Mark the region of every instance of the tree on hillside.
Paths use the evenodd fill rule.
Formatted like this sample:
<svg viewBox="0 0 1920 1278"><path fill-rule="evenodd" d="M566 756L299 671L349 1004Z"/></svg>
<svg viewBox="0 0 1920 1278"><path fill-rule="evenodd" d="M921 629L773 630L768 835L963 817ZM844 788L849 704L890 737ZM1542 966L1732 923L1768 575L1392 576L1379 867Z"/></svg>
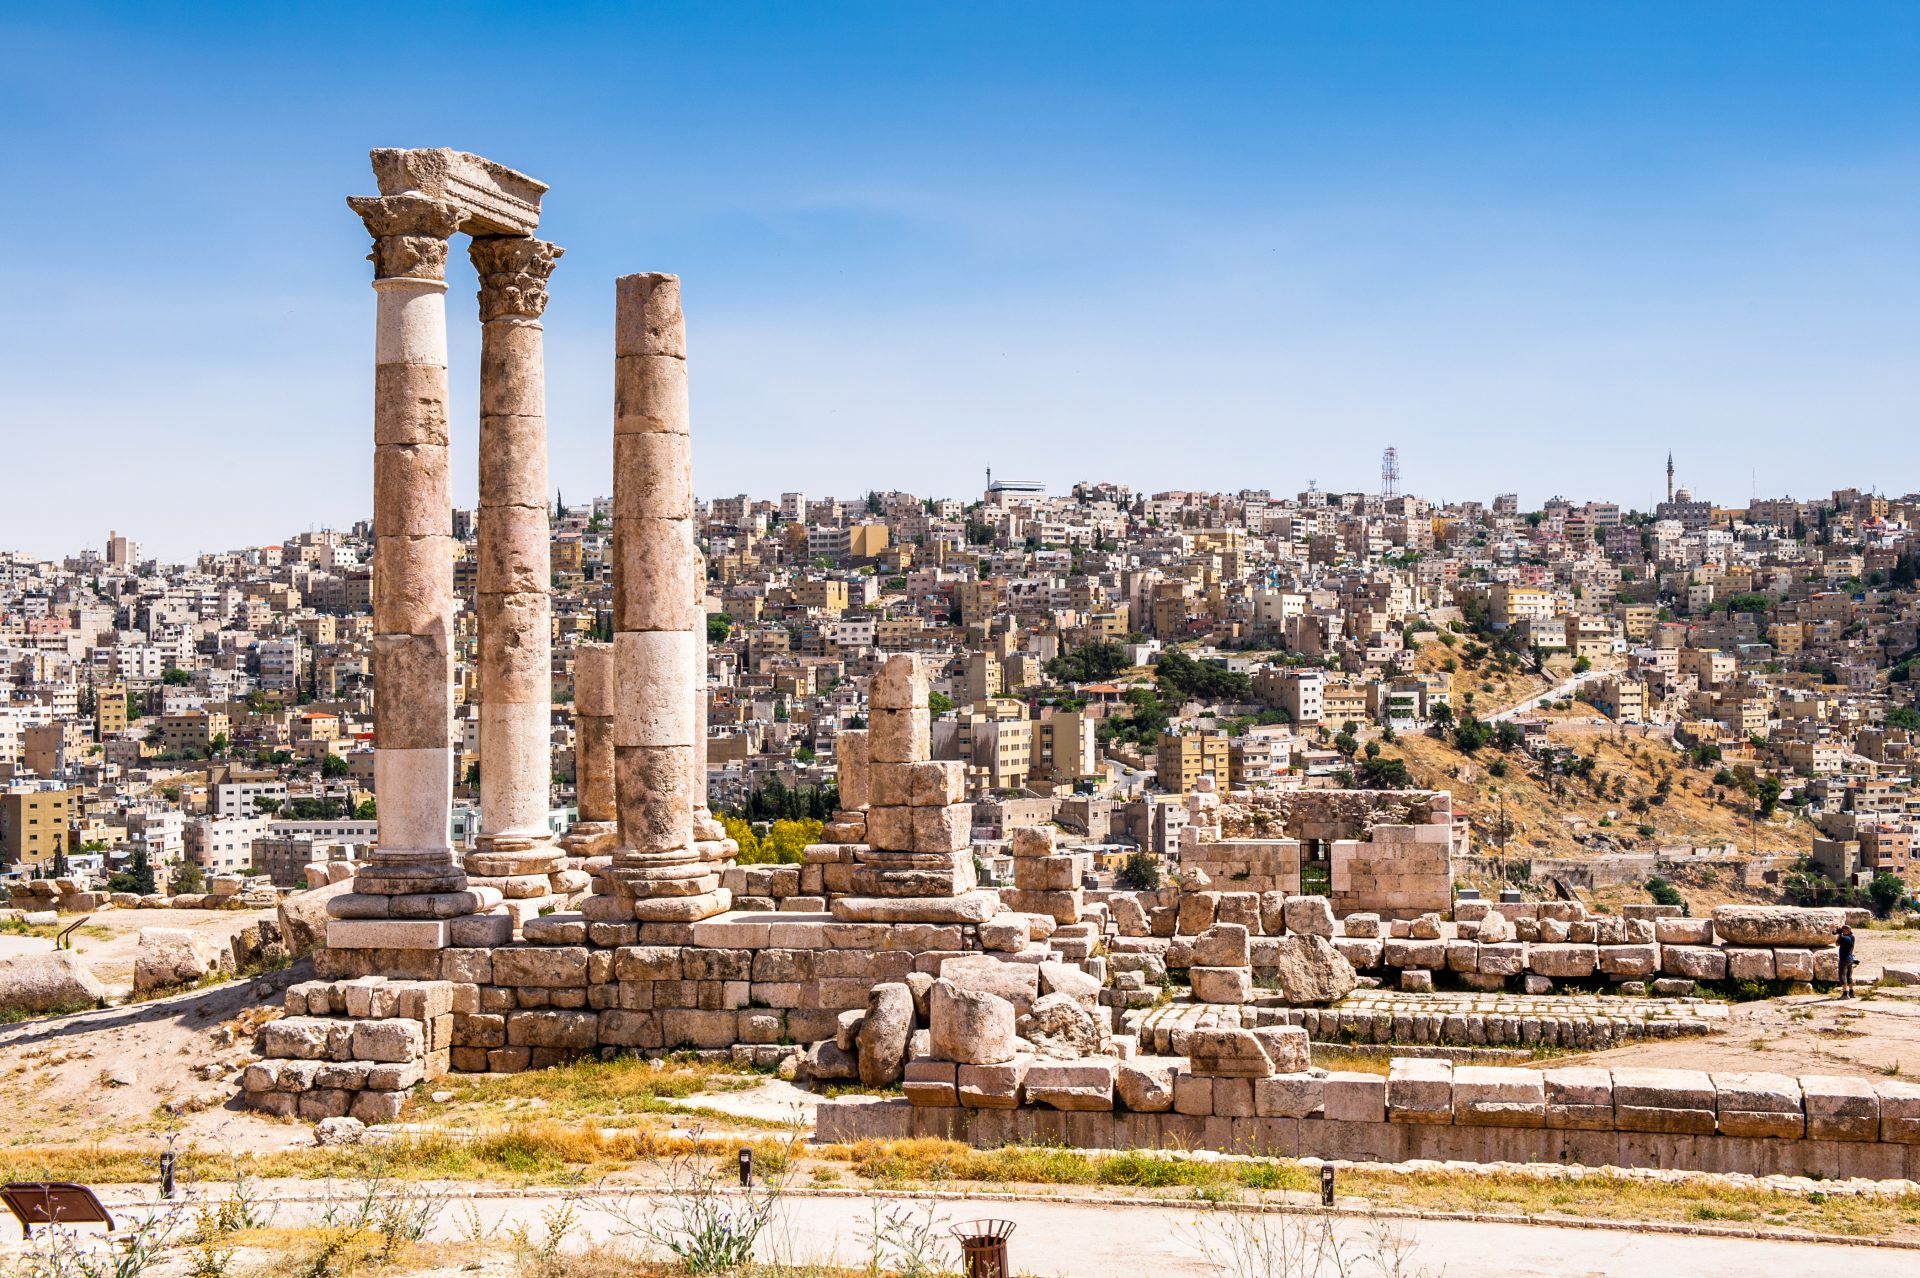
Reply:
<svg viewBox="0 0 1920 1278"><path fill-rule="evenodd" d="M1056 681L1074 683L1103 682L1113 679L1128 668L1126 653L1122 644L1109 640L1083 646L1068 653L1064 653L1047 662L1046 673Z"/></svg>

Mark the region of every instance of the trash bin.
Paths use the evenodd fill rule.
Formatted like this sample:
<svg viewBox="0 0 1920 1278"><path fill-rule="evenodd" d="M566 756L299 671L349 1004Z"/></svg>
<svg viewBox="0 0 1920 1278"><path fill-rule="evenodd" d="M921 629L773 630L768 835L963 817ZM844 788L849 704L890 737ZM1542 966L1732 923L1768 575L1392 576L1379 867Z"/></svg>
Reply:
<svg viewBox="0 0 1920 1278"><path fill-rule="evenodd" d="M1017 1226L1009 1220L980 1219L952 1226L950 1231L961 1244L967 1278L1009 1278L1011 1272L1008 1259L1007 1239Z"/></svg>

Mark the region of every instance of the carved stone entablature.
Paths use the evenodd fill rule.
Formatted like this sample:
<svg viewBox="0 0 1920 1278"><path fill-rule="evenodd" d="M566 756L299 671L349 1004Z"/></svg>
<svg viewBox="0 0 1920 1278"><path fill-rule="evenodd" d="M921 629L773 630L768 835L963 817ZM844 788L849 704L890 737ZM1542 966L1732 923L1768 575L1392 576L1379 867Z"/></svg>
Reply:
<svg viewBox="0 0 1920 1278"><path fill-rule="evenodd" d="M460 207L450 202L416 194L348 198L349 205L362 219L374 240L374 248L368 259L374 262L376 279L403 277L444 280L448 238L458 231L466 215Z"/></svg>
<svg viewBox="0 0 1920 1278"><path fill-rule="evenodd" d="M465 213L460 229L471 235L530 235L537 229L542 195L548 190L545 184L480 156L444 148L411 149L383 148L372 150L370 158L380 193L387 196L415 193L457 204Z"/></svg>
<svg viewBox="0 0 1920 1278"><path fill-rule="evenodd" d="M481 284L478 293L480 319L484 323L507 315L538 320L548 303L547 280L565 250L548 242L523 236L478 237L471 241L470 254Z"/></svg>

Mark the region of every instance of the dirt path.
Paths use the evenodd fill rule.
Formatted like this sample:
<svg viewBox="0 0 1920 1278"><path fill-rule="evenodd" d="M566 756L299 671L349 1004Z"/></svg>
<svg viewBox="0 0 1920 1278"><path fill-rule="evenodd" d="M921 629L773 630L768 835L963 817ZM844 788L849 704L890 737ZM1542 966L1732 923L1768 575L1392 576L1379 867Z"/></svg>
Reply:
<svg viewBox="0 0 1920 1278"><path fill-rule="evenodd" d="M270 977L233 983L148 1002L0 1026L0 1112L7 1114L0 1141L11 1146L103 1140L126 1144L150 1137L158 1150L168 1129L213 1147L278 1148L312 1141L308 1125L279 1123L236 1108L236 1088L228 1081L252 1034L236 1020L251 1010L278 1004L286 985L312 974L306 962Z"/></svg>

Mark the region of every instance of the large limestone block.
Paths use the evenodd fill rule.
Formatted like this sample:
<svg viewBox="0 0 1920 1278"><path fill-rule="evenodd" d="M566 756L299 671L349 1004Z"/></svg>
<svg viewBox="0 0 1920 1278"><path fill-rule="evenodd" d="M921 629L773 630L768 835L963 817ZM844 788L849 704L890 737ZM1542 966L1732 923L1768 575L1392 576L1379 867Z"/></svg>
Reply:
<svg viewBox="0 0 1920 1278"><path fill-rule="evenodd" d="M1197 936L1192 946L1192 964L1196 966L1221 967L1245 967L1251 962L1249 931L1243 924L1219 923Z"/></svg>
<svg viewBox="0 0 1920 1278"><path fill-rule="evenodd" d="M1276 939L1272 949L1271 981L1280 998L1291 1006L1335 1003L1354 990L1359 982L1354 967L1326 937L1318 935L1292 935Z"/></svg>
<svg viewBox="0 0 1920 1278"><path fill-rule="evenodd" d="M1253 990L1251 969L1246 967L1216 967L1194 966L1189 971L1193 997L1196 1002L1217 1005L1241 1005L1251 1000Z"/></svg>
<svg viewBox="0 0 1920 1278"><path fill-rule="evenodd" d="M106 999L107 989L72 951L59 951L27 955L0 962L0 1012L41 1013L95 1006Z"/></svg>
<svg viewBox="0 0 1920 1278"><path fill-rule="evenodd" d="M932 760L911 764L909 804L918 808L942 808L964 803L966 795L965 784L965 765L959 761Z"/></svg>
<svg viewBox="0 0 1920 1278"><path fill-rule="evenodd" d="M1713 943L1714 928L1712 920L1699 918L1660 917L1654 920L1655 940L1662 945L1708 945Z"/></svg>
<svg viewBox="0 0 1920 1278"><path fill-rule="evenodd" d="M1844 910L1833 908L1804 908L1781 906L1722 905L1713 908L1712 919L1714 933L1723 944L1738 946L1763 946L1814 947L1830 944L1846 917Z"/></svg>
<svg viewBox="0 0 1920 1278"><path fill-rule="evenodd" d="M871 679L868 691L870 708L877 710L908 710L927 707L929 701L930 687L928 672L924 662L915 655L902 653L891 655Z"/></svg>
<svg viewBox="0 0 1920 1278"><path fill-rule="evenodd" d="M904 1068L915 1023L915 1010L912 992L904 983L887 982L875 986L869 996L867 1009L857 1034L859 1076L864 1086L887 1087L898 1081Z"/></svg>
<svg viewBox="0 0 1920 1278"><path fill-rule="evenodd" d="M1220 894L1208 891L1185 892L1179 897L1177 935L1196 936L1204 932L1213 925L1216 919Z"/></svg>
<svg viewBox="0 0 1920 1278"><path fill-rule="evenodd" d="M1661 949L1662 971L1668 975L1687 979L1716 981L1726 977L1726 953L1717 946L1662 945Z"/></svg>
<svg viewBox="0 0 1920 1278"><path fill-rule="evenodd" d="M1021 1056L1010 1062L990 1065L971 1064L959 1065L954 1073L959 1104L969 1108L994 1109L1018 1109L1023 1097L1024 1080L1033 1062L1030 1058Z"/></svg>
<svg viewBox="0 0 1920 1278"><path fill-rule="evenodd" d="M1766 948L1738 948L1729 946L1724 949L1727 979L1741 981L1772 981L1775 976L1774 950Z"/></svg>
<svg viewBox="0 0 1920 1278"><path fill-rule="evenodd" d="M983 955L947 957L939 966L939 976L962 991L991 993L1013 1004L1017 1016L1026 1016L1040 995L1040 970L1037 964L1007 961Z"/></svg>
<svg viewBox="0 0 1920 1278"><path fill-rule="evenodd" d="M1617 1068L1612 1071L1616 1127L1621 1130L1676 1134L1711 1134L1717 1129L1717 1090L1710 1075L1702 1071L1648 1068Z"/></svg>
<svg viewBox="0 0 1920 1278"><path fill-rule="evenodd" d="M1050 826L1019 826L1012 831L1010 842L1011 855L1017 859L1050 857L1054 855L1056 843L1054 828ZM1138 901L1137 895L1133 898Z"/></svg>
<svg viewBox="0 0 1920 1278"><path fill-rule="evenodd" d="M349 877L307 891L294 893L280 898L276 907L280 933L291 957L303 957L324 945L329 920L328 905L334 897L352 893L353 883Z"/></svg>
<svg viewBox="0 0 1920 1278"><path fill-rule="evenodd" d="M1016 1026L1020 1037L1032 1045L1037 1057L1050 1059L1076 1059L1098 1055L1104 1045L1101 1028L1088 1008L1079 1000L1065 994L1048 994L1038 998L1027 1013L1020 1016Z"/></svg>
<svg viewBox="0 0 1920 1278"><path fill-rule="evenodd" d="M1335 933L1335 919L1330 901L1324 896L1301 896L1288 899L1284 908L1285 927L1289 933L1304 936L1332 937Z"/></svg>
<svg viewBox="0 0 1920 1278"><path fill-rule="evenodd" d="M1322 1091L1322 1117L1329 1122L1380 1123L1386 1121L1386 1103L1387 1077L1372 1073L1357 1071L1333 1071L1324 1076Z"/></svg>
<svg viewBox="0 0 1920 1278"><path fill-rule="evenodd" d="M194 983L227 966L231 962L230 952L200 933L181 928L150 927L139 930L134 971L135 992L145 992L167 987Z"/></svg>
<svg viewBox="0 0 1920 1278"><path fill-rule="evenodd" d="M1546 1125L1550 1128L1566 1130L1614 1130L1613 1074L1604 1067L1578 1066L1543 1070L1546 1107Z"/></svg>
<svg viewBox="0 0 1920 1278"><path fill-rule="evenodd" d="M873 765L889 763L913 763L926 761L931 752L931 721L927 708L923 707L909 709L873 710L868 718L869 749Z"/></svg>
<svg viewBox="0 0 1920 1278"><path fill-rule="evenodd" d="M1016 1054L1016 1013L1012 1001L991 993L963 990L944 978L935 982L928 992L929 1024L933 1053L937 1058L967 1064L999 1064L1012 1060Z"/></svg>
<svg viewBox="0 0 1920 1278"><path fill-rule="evenodd" d="M1141 1113L1163 1113L1172 1109L1174 1094L1174 1079L1178 1066L1177 1060L1160 1057L1136 1057L1118 1062L1115 1072L1115 1096L1120 1105L1131 1111Z"/></svg>
<svg viewBox="0 0 1920 1278"><path fill-rule="evenodd" d="M953 806L911 808L912 851L922 854L959 853L971 848L971 808L965 805Z"/></svg>
<svg viewBox="0 0 1920 1278"><path fill-rule="evenodd" d="M1798 1079L1790 1076L1760 1072L1717 1072L1711 1075L1716 1091L1719 1130L1722 1135L1761 1138L1796 1139L1804 1135L1805 1129L1801 1086Z"/></svg>
<svg viewBox="0 0 1920 1278"><path fill-rule="evenodd" d="M1597 948L1590 944L1569 944L1539 944L1531 946L1528 952L1529 967L1534 973L1555 978L1585 978L1594 972L1598 959Z"/></svg>
<svg viewBox="0 0 1920 1278"><path fill-rule="evenodd" d="M1036 1060L1026 1071L1024 1082L1025 1095L1029 1103L1066 1111L1097 1111L1112 1110L1117 1061L1110 1057L1095 1057L1076 1061Z"/></svg>
<svg viewBox="0 0 1920 1278"><path fill-rule="evenodd" d="M1395 1058L1390 1062L1386 1094L1388 1117L1390 1122L1431 1125L1450 1125L1453 1120L1453 1068L1450 1061L1415 1058Z"/></svg>
<svg viewBox="0 0 1920 1278"><path fill-rule="evenodd" d="M1271 1072L1283 1074L1307 1071L1311 1065L1311 1045L1306 1029L1296 1026L1261 1026L1251 1031L1267 1058Z"/></svg>
<svg viewBox="0 0 1920 1278"><path fill-rule="evenodd" d="M1598 967L1601 972L1615 976L1651 976L1659 970L1659 946L1652 944L1622 944L1601 946L1598 952Z"/></svg>
<svg viewBox="0 0 1920 1278"><path fill-rule="evenodd" d="M1807 1138L1811 1140L1874 1141L1880 1139L1880 1100L1873 1081L1863 1078L1806 1074L1799 1079L1803 1095Z"/></svg>
<svg viewBox="0 0 1920 1278"><path fill-rule="evenodd" d="M1253 1081L1255 1115L1265 1118L1306 1119L1322 1111L1325 1101L1326 1081L1318 1076L1306 1073L1287 1073Z"/></svg>
<svg viewBox="0 0 1920 1278"><path fill-rule="evenodd" d="M1224 1028L1198 1028L1188 1033L1186 1045L1194 1076L1206 1078L1262 1078L1273 1072L1270 1059L1260 1042L1251 1030Z"/></svg>
<svg viewBox="0 0 1920 1278"><path fill-rule="evenodd" d="M1457 1125L1515 1127L1541 1127L1546 1125L1546 1095L1544 1078L1540 1071L1518 1068L1460 1065L1453 1070L1453 1122Z"/></svg>
<svg viewBox="0 0 1920 1278"><path fill-rule="evenodd" d="M1890 1143L1920 1145L1920 1083L1888 1078L1880 1078L1873 1081L1879 1099L1881 1116L1881 1140Z"/></svg>

